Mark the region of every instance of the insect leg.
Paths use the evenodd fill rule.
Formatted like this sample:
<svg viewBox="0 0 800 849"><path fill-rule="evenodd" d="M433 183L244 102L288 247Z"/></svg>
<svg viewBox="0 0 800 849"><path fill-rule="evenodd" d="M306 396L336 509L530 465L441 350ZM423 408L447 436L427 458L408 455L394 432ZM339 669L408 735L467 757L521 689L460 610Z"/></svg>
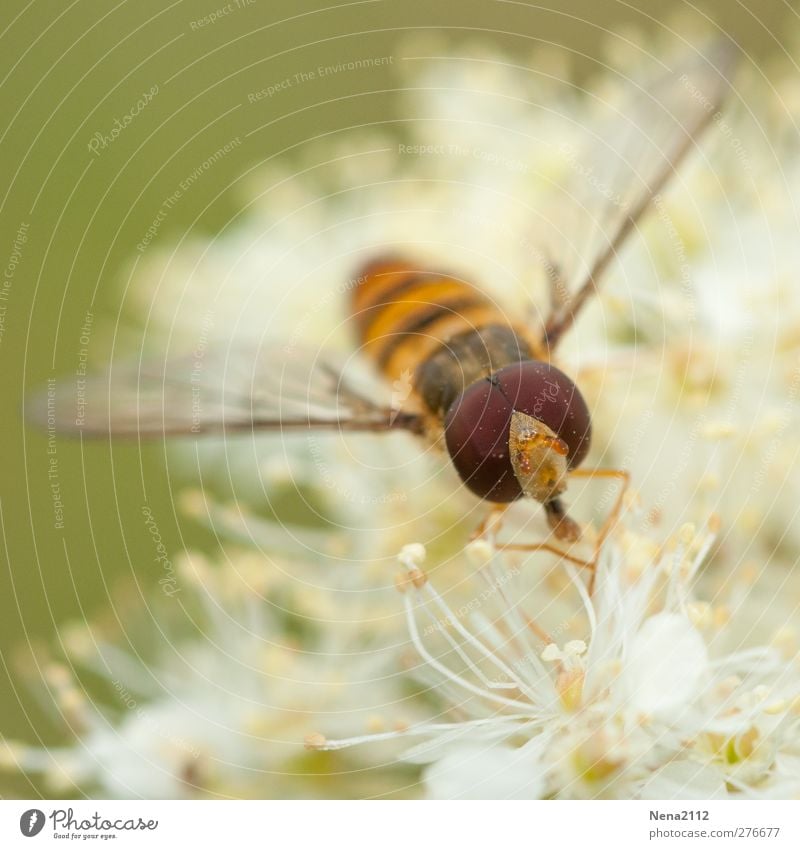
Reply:
<svg viewBox="0 0 800 849"><path fill-rule="evenodd" d="M583 567L593 566L593 561L587 561L570 554L553 544L548 542L529 544L507 543L496 543L496 537L502 525L502 517L512 504L493 504L486 516L473 533L471 539L484 539L491 538L497 548L502 550L530 552L537 551L546 551L568 560L576 565ZM568 542L576 542L580 536L580 528L576 522L569 517L559 499L554 499L543 506L548 516L548 521L557 539Z"/></svg>
<svg viewBox="0 0 800 849"><path fill-rule="evenodd" d="M597 468L593 469L575 469L569 475L573 477L614 479L622 481L620 488L611 511L601 527L594 545L594 555L592 563L595 567L602 546L619 519L625 495L630 485L630 474L627 470L607 468ZM593 569L588 588L589 594L593 593L596 570Z"/></svg>
<svg viewBox="0 0 800 849"><path fill-rule="evenodd" d="M495 538L502 526L502 517L511 505L507 504L497 504L492 506L484 519L471 535L471 540L492 538L495 546L498 550L531 552L536 551L546 551L562 557L579 566L583 567L590 566L591 563L569 554L551 543L545 542L530 544L506 543L496 543Z"/></svg>
<svg viewBox="0 0 800 849"><path fill-rule="evenodd" d="M543 506L546 512L551 529L558 540L569 542L576 542L580 537L580 528L577 523L568 516L564 507L559 499L554 499ZM500 550L528 552L546 551L566 560L582 568L594 568L594 561L588 561L570 554L559 547L549 542L527 543L499 543L495 545Z"/></svg>
<svg viewBox="0 0 800 849"><path fill-rule="evenodd" d="M620 480L622 484L611 511L602 526L594 544L594 554L590 560L581 559L548 542L542 542L530 544L518 544L514 543L498 544L498 549L525 552L546 551L555 555L591 572L587 588L590 595L593 593L596 575L596 566L601 548L619 519L625 496L630 484L630 474L627 470L604 468L574 470L569 475L573 477L615 479ZM556 499L544 505L548 515L548 521L559 539L574 541L578 538L579 530L577 523L568 517L560 501Z"/></svg>
<svg viewBox="0 0 800 849"><path fill-rule="evenodd" d="M511 505L509 504L493 504L488 511L484 518L472 533L471 540L484 539L490 537L494 538L499 531L502 525L502 517Z"/></svg>
<svg viewBox="0 0 800 849"><path fill-rule="evenodd" d="M594 561L582 559L568 553L553 544L544 542L526 544L518 543L500 543L496 545L498 550L509 551L516 551L530 553L540 551L545 551L553 554L581 568L586 568L593 570L595 566Z"/></svg>
<svg viewBox="0 0 800 849"><path fill-rule="evenodd" d="M491 542L494 548L500 550L518 550L516 546L496 543L496 535L502 525L502 517L512 504L493 504L482 521L471 535L471 540L484 539L491 536ZM523 614L523 618L528 629L546 644L553 643L553 638L531 618ZM545 545L546 550L557 551L554 547ZM499 592L503 594L502 587ZM487 576L487 581L492 579Z"/></svg>
<svg viewBox="0 0 800 849"><path fill-rule="evenodd" d="M602 526L598 535L596 546L599 549L617 522L620 514L624 499L630 484L630 474L627 470L608 468L595 468L593 469L577 469L570 472L571 477L616 479L622 481L620 488L611 511Z"/></svg>

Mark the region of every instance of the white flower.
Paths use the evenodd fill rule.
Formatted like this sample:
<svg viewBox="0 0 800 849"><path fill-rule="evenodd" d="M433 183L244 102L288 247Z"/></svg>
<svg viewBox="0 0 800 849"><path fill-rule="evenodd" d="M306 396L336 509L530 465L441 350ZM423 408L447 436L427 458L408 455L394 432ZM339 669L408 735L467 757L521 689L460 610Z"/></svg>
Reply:
<svg viewBox="0 0 800 849"><path fill-rule="evenodd" d="M736 612L717 621L709 604L704 623L692 587L715 542L715 529L698 534L686 527L664 546L655 547L651 538L627 527L614 534L602 548L594 594L590 596L574 565L564 564L570 583L555 591L529 576L543 565L539 554L514 564L515 554L499 551L472 577L473 601L455 610L405 551L401 556L406 578L400 582L411 640L419 656L421 676L445 698L452 721L421 723L399 733L380 735L378 739L423 738L404 755L411 761L428 764L425 775L427 793L434 798L665 798L703 798L708 796L783 797L800 792L800 772L795 768L800 751L800 675L795 655L787 660L776 646L762 645L727 653L716 648L727 632L739 632ZM371 741L369 737L320 741L320 748L338 749ZM557 630L583 635L560 643L549 635ZM576 600L581 610L577 624L573 613Z"/></svg>
<svg viewBox="0 0 800 849"><path fill-rule="evenodd" d="M630 798L790 797L800 793L800 686L797 623L800 577L798 423L800 298L793 283L800 260L794 190L800 170L795 127L783 112L800 99L796 80L779 69L773 93L755 76L742 73L729 108L610 271L602 292L564 344L562 366L577 378L594 415L594 460L629 468L647 514L637 524L628 516L602 548L592 595L574 566L545 556L504 553L483 539L461 550L485 508L463 491L448 464L408 436L312 436L217 441L173 447L184 473L232 498L225 506L205 491L183 498L185 511L207 524L225 546L218 567L187 555L181 578L196 619L172 598L147 625L160 638L141 662L95 628L66 640L68 661L91 669L111 695L95 705L65 664L49 664L47 682L78 737L52 751L14 744L5 750L5 762L111 796L310 796L334 793L318 772L346 772L345 795L376 795L394 788L394 755L402 747L404 764L423 765L427 794L447 798ZM515 313L547 309L539 234L592 108L590 99L559 80L564 68L551 52L538 52L526 70L483 50L455 58L433 49L412 51L406 63L407 151L393 135L353 130L308 150L303 162L263 169L246 186L244 219L217 239L148 250L136 266L131 291L152 335L130 346L173 355L218 341L280 339L351 350L345 292L355 270L368 256L397 249L470 277ZM423 692L412 701L394 662L404 623L388 602L388 564L402 547L404 622L416 656L398 652ZM572 482L570 508L587 529L607 516L613 495L598 484ZM547 531L535 504L516 505L505 518L505 534L536 541ZM685 521L717 512L723 529L692 532ZM638 77L639 58L614 55L612 65L624 77ZM611 73L586 84L603 99L618 83ZM432 699L437 699L441 714L420 722ZM414 147L441 147L445 154L414 155Z"/></svg>
<svg viewBox="0 0 800 849"><path fill-rule="evenodd" d="M295 587L278 572L290 564L231 550L226 564L212 565L199 555L179 557L170 596L135 607L125 617L125 639L110 637L102 626L85 623L62 630L66 661L47 660L41 666L59 718L75 735L72 743L47 749L8 741L0 750L0 764L43 776L52 793L74 790L112 798L178 798L195 797L272 798L382 795L407 782L408 772L400 774L384 761L317 754L303 744L308 728L323 724L344 730L359 722L365 730L400 726L416 715L392 662L392 653L374 640L375 626L367 620L381 617L381 593L320 590L309 581L315 570L296 559L292 564ZM347 577L339 574L340 587L347 586ZM89 696L86 682L94 682ZM327 571L338 568L328 561Z"/></svg>
<svg viewBox="0 0 800 849"><path fill-rule="evenodd" d="M427 770L425 780L431 797L441 799L469 798L474 799L496 798L511 799L533 799L541 797L545 787L545 779L541 765L541 740L532 740L517 749L506 747L465 743L448 751Z"/></svg>

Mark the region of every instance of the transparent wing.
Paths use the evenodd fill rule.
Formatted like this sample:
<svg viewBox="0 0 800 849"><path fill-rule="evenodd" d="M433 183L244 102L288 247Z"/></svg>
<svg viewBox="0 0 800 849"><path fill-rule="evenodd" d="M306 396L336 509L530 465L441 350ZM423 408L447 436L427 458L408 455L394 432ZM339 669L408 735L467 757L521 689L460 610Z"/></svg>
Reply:
<svg viewBox="0 0 800 849"><path fill-rule="evenodd" d="M543 240L556 293L553 310L545 328L543 343L552 349L572 323L641 219L653 205L686 156L697 146L698 139L719 113L733 68L735 51L728 41L709 44L672 62L668 60L651 79L629 80L616 97L594 99L599 115L581 148L563 147L570 175L562 188Z"/></svg>
<svg viewBox="0 0 800 849"><path fill-rule="evenodd" d="M192 356L160 362L125 363L102 375L70 377L53 382L26 404L26 419L59 433L153 438L174 435L301 429L328 429L376 431L399 429L421 432L421 421L416 414L395 408L384 398L387 389L353 367L345 370L341 357L290 346L269 345L255 349L232 346L217 350L209 348Z"/></svg>

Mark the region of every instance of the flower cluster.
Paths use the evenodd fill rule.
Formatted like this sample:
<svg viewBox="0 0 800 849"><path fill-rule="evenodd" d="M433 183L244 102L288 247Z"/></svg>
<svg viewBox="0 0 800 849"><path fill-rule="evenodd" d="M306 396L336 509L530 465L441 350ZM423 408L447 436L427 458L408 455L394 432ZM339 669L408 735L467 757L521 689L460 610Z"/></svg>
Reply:
<svg viewBox="0 0 800 849"><path fill-rule="evenodd" d="M730 105L609 273L603 290L559 352L559 365L576 378L593 411L594 462L630 469L643 508L627 499L623 517L601 542L592 529L609 515L615 492L595 481L569 486L570 509L586 530L580 556L593 563L594 579L572 559L509 550L491 536L463 546L484 512L442 460L407 436L292 436L208 442L172 450L204 485L181 499L183 514L208 526L221 545L217 563L186 553L176 571L177 594L147 609L149 645L88 625L64 630L65 659L43 665L50 698L71 729L73 742L52 749L7 742L0 761L66 786L110 796L360 796L425 794L439 798L631 798L790 797L800 793L800 673L798 657L800 446L794 436L800 413L800 300L794 280L800 261L794 191L800 165L791 108L800 101L798 81L777 67L772 90L744 68L736 79ZM569 177L593 104L614 93L621 77L639 77L641 52L613 56L616 71L590 81L595 102L568 81L557 54L539 50L525 67L478 47L457 58L440 45L411 45L404 63L404 138L358 128L307 148L298 162L265 168L244 187L242 218L216 238L169 249L152 244L137 265L132 288L154 337L131 340L135 349L205 352L214 341L280 339L344 349L351 343L345 302L360 262L378 253L397 250L468 276L517 314L526 307L536 322L546 308L548 249L540 243L555 187ZM547 529L533 503L510 510L502 534L536 541ZM402 607L388 579L400 549Z"/></svg>
<svg viewBox="0 0 800 849"><path fill-rule="evenodd" d="M382 593L350 592L342 574L339 590L315 588L309 564L273 555L272 563L244 549L232 552L228 563L212 563L198 553L184 554L176 564L176 591L170 596L149 598L146 606L118 598L126 632L118 634L99 624L77 623L62 629L63 658L37 658L48 702L74 737L72 745L41 748L7 740L0 750L0 764L44 777L47 792L58 795L80 791L110 798L293 798L389 795L413 778L413 771L371 758L322 757L305 749L302 741L309 726L321 724L344 731L358 724L365 729L404 727L417 713L394 663L392 650L379 640L370 618L383 619ZM292 580L282 576L291 565Z"/></svg>
<svg viewBox="0 0 800 849"><path fill-rule="evenodd" d="M405 760L426 765L425 785L432 798L787 798L800 793L800 676L796 644L782 626L768 643L727 651L725 643L740 641L750 624L720 599L711 604L697 599L692 587L714 547L719 531L716 521L701 533L687 525L664 546L656 546L648 535L623 526L603 547L597 562L597 579L591 596L573 564L564 567L568 581L556 591L544 581L526 582L519 575L542 564L511 564L511 555L478 540L466 551L476 579L491 588L491 604L455 611L420 568L425 549L411 545L401 552L403 601L410 637L425 677L448 702L447 720L421 723L403 731L338 740L315 737L312 745L334 751L380 741L417 738L404 754Z"/></svg>

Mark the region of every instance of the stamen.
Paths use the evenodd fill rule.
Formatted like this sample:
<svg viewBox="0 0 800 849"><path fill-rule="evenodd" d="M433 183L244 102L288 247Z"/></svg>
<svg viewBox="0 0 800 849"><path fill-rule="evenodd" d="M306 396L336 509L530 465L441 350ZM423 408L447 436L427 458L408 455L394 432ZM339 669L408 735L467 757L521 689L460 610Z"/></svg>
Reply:
<svg viewBox="0 0 800 849"><path fill-rule="evenodd" d="M497 732L498 736L504 736L534 726L542 725L542 720L530 720L530 714L512 714L501 717L490 717L451 723L425 723L408 727L404 729L330 740L318 733L308 734L305 739L313 738L313 748L324 751L334 751L365 744L415 736L453 732L458 736L470 730L487 726L493 729L502 725L502 730ZM411 749L404 753L404 758L411 758L420 750L440 745L441 740L432 740ZM315 745L319 737L323 741L321 745Z"/></svg>
<svg viewBox="0 0 800 849"><path fill-rule="evenodd" d="M318 732L314 732L307 734L304 738L304 747L309 750L324 750L329 748L328 742L325 737L325 736Z"/></svg>
<svg viewBox="0 0 800 849"><path fill-rule="evenodd" d="M449 680L473 694L497 703L512 707L521 708L530 707L526 703L496 695L473 684L462 677L443 664L429 653L421 640L414 615L414 610L410 598L406 594L404 601L407 623L413 644L423 659L433 668L439 672Z"/></svg>
<svg viewBox="0 0 800 849"><path fill-rule="evenodd" d="M399 561L410 571L414 568L422 565L425 561L427 553L425 547L419 543L413 543L404 546L401 550L398 556Z"/></svg>
<svg viewBox="0 0 800 849"><path fill-rule="evenodd" d="M477 539L470 542L465 548L465 555L472 565L477 569L482 569L492 562L494 554L494 549L490 543L483 539Z"/></svg>
<svg viewBox="0 0 800 849"><path fill-rule="evenodd" d="M561 650L555 643L550 643L541 653L541 659L547 662L559 662L563 656Z"/></svg>
<svg viewBox="0 0 800 849"><path fill-rule="evenodd" d="M408 573L408 577L415 588L419 590L427 584L427 577L423 571L417 568L413 568Z"/></svg>
<svg viewBox="0 0 800 849"><path fill-rule="evenodd" d="M517 679L513 671L493 652L482 643L461 624L456 616L430 584L425 591L445 616L444 622L450 624L458 633L464 639L484 657L491 662L504 674L509 678L510 682L492 682L476 665L450 635L444 627L439 627L439 632L482 682L486 686L490 689L509 690L524 689L524 684ZM431 621L438 624L436 618L429 612Z"/></svg>
<svg viewBox="0 0 800 849"><path fill-rule="evenodd" d="M511 635L511 639L515 642L522 657L531 659L534 665L538 665L537 673L542 676L547 677L546 670L538 662L537 652L534 647L529 641L529 634L530 630L527 623L519 613L516 604L509 599L503 586L502 576L498 575L493 562L490 562L481 574L490 587L495 588L505 607L503 617L508 619Z"/></svg>
<svg viewBox="0 0 800 849"><path fill-rule="evenodd" d="M589 639L590 645L594 638L596 630L596 622L595 607L590 597L584 582L581 579L575 567L565 562L565 568L572 584L576 589L582 601L587 618L589 627ZM600 557L598 554L598 580L600 577Z"/></svg>

